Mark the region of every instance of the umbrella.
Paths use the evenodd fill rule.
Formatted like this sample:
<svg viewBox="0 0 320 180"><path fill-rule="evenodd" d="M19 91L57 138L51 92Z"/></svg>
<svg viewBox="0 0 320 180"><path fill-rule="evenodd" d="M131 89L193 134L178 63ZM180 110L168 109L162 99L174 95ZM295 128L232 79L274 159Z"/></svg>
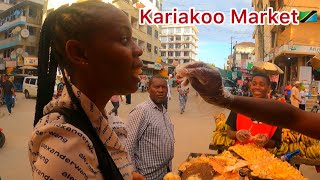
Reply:
<svg viewBox="0 0 320 180"><path fill-rule="evenodd" d="M18 68L22 70L25 69L34 70L38 68L31 66L24 66L22 67Z"/></svg>
<svg viewBox="0 0 320 180"><path fill-rule="evenodd" d="M314 69L318 69L320 66L320 53L316 54L312 59L311 57L311 64Z"/></svg>
<svg viewBox="0 0 320 180"><path fill-rule="evenodd" d="M255 72L261 72L266 73L270 75L272 75L283 74L284 72L276 65L272 63L268 62L255 62L253 65L252 69L251 70Z"/></svg>

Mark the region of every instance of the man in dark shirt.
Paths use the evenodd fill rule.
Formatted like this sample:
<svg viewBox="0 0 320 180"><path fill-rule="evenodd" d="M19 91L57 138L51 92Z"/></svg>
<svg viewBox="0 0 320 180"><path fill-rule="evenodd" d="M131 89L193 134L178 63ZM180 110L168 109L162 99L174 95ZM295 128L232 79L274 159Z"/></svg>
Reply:
<svg viewBox="0 0 320 180"><path fill-rule="evenodd" d="M236 143L248 143L253 142L259 145L263 146L267 148L273 148L280 145L281 139L282 129L275 126L271 126L250 118L241 114L237 114L231 111L226 123L232 128L228 132L229 138L236 140ZM270 89L270 80L268 76L264 74L255 74L253 77L252 82L249 87L253 98L268 98L268 93Z"/></svg>
<svg viewBox="0 0 320 180"><path fill-rule="evenodd" d="M5 80L2 84L2 89L4 97L5 102L10 116L11 113L13 111L11 110L13 101L12 96L14 96L14 87L11 81L9 81L9 79L8 75L5 75Z"/></svg>

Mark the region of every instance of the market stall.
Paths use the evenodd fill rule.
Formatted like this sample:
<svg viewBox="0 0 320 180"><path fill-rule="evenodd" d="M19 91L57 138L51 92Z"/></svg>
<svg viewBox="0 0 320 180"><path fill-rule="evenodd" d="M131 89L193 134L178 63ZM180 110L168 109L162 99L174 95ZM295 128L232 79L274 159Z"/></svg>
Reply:
<svg viewBox="0 0 320 180"><path fill-rule="evenodd" d="M294 150L300 149L300 154L291 158L290 161L291 164L299 165L303 164L313 166L320 166L320 146L319 141L302 134L292 131L288 129L282 129L282 140L280 148L268 149L270 152L279 157L286 154L286 153L296 151ZM212 141L209 145L209 149L216 150L220 152L227 149L234 144L234 140L229 139L226 132L230 128L225 124L226 120L226 117L223 113L215 117L216 125L216 129L213 133L212 137Z"/></svg>

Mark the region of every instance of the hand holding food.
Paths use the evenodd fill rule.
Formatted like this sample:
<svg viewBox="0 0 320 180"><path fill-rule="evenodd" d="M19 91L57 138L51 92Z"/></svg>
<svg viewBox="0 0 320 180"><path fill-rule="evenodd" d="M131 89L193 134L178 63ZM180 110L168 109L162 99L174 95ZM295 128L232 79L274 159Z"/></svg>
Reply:
<svg viewBox="0 0 320 180"><path fill-rule="evenodd" d="M223 107L228 107L233 100L233 96L231 93L224 89L220 73L218 69L209 67L208 65L202 62L193 62L195 63L190 63L177 67L176 71L177 73L177 78L180 79L185 78L183 84L186 85L190 82L193 87L200 95L203 99L209 103Z"/></svg>
<svg viewBox="0 0 320 180"><path fill-rule="evenodd" d="M253 140L255 144L262 147L266 145L268 143L269 139L265 134L255 134L257 135L253 136Z"/></svg>
<svg viewBox="0 0 320 180"><path fill-rule="evenodd" d="M242 129L244 130L240 130L236 132L236 137L240 142L244 142L249 140L251 138L251 134L248 130Z"/></svg>

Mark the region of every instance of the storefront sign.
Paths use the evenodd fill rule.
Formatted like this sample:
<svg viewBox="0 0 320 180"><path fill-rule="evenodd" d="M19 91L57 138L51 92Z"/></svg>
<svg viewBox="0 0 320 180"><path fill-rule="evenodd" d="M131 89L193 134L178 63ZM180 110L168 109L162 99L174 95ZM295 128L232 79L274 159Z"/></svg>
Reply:
<svg viewBox="0 0 320 180"><path fill-rule="evenodd" d="M277 56L281 54L282 53L288 53L292 52L294 53L309 54L313 54L320 53L320 47L318 46L308 46L292 45L284 45L280 47L275 49L275 56Z"/></svg>
<svg viewBox="0 0 320 180"><path fill-rule="evenodd" d="M156 68L155 67L155 65L153 64L147 64L147 68L152 69Z"/></svg>
<svg viewBox="0 0 320 180"><path fill-rule="evenodd" d="M25 57L24 60L24 66L38 66L38 58L36 57Z"/></svg>
<svg viewBox="0 0 320 180"><path fill-rule="evenodd" d="M299 81L307 84L310 84L312 79L312 67L306 66L300 66L299 77Z"/></svg>
<svg viewBox="0 0 320 180"><path fill-rule="evenodd" d="M6 61L6 67L9 68L15 68L17 65L16 61Z"/></svg>
<svg viewBox="0 0 320 180"><path fill-rule="evenodd" d="M154 67L155 65L154 69L157 70L161 70L162 69L162 65L158 63L155 63Z"/></svg>
<svg viewBox="0 0 320 180"><path fill-rule="evenodd" d="M19 67L20 66L24 66L24 61L22 57L18 57L17 62Z"/></svg>

